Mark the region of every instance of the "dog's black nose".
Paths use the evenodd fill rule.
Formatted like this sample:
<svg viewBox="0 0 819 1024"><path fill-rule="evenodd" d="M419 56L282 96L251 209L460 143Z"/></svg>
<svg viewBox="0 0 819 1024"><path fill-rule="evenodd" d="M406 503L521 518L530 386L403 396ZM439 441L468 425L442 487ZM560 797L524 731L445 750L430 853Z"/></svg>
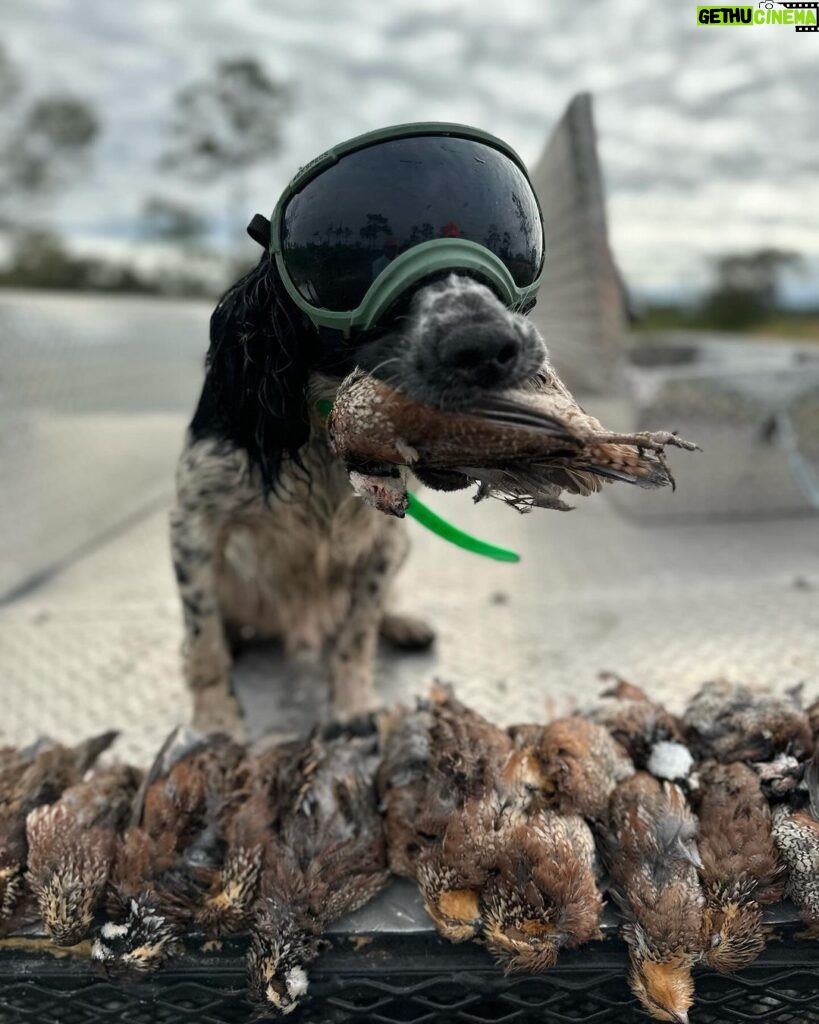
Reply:
<svg viewBox="0 0 819 1024"><path fill-rule="evenodd" d="M490 387L495 384L502 383L517 360L521 349L521 339L504 324L490 321L489 323L465 323L445 332L438 342L438 358L442 370L457 374L462 380L485 387Z"/></svg>

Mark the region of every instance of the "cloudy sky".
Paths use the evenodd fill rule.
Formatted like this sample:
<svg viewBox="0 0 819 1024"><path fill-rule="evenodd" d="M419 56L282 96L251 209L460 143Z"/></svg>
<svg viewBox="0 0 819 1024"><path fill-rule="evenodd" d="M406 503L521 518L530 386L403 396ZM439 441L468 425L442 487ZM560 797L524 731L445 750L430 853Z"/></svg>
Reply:
<svg viewBox="0 0 819 1024"><path fill-rule="evenodd" d="M426 119L460 121L481 126L509 140L529 162L537 160L549 131L574 92L594 92L614 251L631 286L640 294L688 293L703 285L710 257L722 252L772 244L801 251L807 258L807 275L791 284L793 296L819 295L819 36L783 26L697 27L694 0L510 0L492 5L465 0L146 0L126 4L102 0L12 0L4 6L4 43L26 76L30 93L71 92L93 101L106 127L89 174L54 207L54 217L78 245L112 249L130 244L145 194L184 195L225 224L225 189L182 186L155 171L175 89L206 74L216 59L252 54L292 88L295 100L281 156L250 176L247 214L270 210L291 172L329 145L357 133L391 123Z"/></svg>

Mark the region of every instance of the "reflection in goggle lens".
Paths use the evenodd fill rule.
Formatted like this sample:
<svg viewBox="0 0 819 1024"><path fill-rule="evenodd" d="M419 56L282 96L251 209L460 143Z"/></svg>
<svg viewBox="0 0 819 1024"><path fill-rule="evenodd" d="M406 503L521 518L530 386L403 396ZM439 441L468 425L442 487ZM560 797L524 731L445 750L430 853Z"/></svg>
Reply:
<svg viewBox="0 0 819 1024"><path fill-rule="evenodd" d="M337 311L351 311L361 303L371 283L397 256L415 246L435 238L462 238L484 245L505 264L519 288L536 281L543 257L542 225L537 202L525 174L507 155L482 142L445 136L425 136L387 141L349 154L307 183L289 202L283 214L282 253L289 275L304 298L314 306Z"/></svg>

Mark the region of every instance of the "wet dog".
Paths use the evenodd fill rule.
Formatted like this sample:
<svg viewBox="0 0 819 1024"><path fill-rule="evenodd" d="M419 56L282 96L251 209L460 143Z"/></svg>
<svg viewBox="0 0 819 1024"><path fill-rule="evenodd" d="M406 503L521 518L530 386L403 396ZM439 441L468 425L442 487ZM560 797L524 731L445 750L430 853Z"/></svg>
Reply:
<svg viewBox="0 0 819 1024"><path fill-rule="evenodd" d="M171 516L172 556L184 614L184 674L193 696L195 726L239 731L239 718L231 687L232 652L237 640L252 637L281 639L288 657L326 664L334 716L348 719L367 712L375 705L374 666L378 635L400 649L424 649L433 642L434 631L422 621L388 611L391 586L409 548L403 523L370 508L352 493L346 468L329 452L320 401L332 399L341 379L359 366L423 401L449 409L474 399L478 391L511 388L534 376L546 360L546 349L535 327L519 312L508 309L485 284L457 273L421 282L381 328L345 340L339 332L316 329L289 298L267 253L257 266L225 294L213 313L203 390L177 468L177 501ZM437 473L421 481L438 489L458 489L469 482L455 473Z"/></svg>

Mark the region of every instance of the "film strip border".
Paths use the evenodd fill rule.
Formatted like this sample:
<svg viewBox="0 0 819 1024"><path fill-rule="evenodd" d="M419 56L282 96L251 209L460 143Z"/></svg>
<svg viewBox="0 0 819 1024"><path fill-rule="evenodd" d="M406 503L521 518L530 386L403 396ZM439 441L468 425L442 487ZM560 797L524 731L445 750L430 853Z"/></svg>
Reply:
<svg viewBox="0 0 819 1024"><path fill-rule="evenodd" d="M782 0L777 0L780 6L785 8L794 10L799 9L813 9L816 20L816 24L810 25L795 25L796 32L817 32L819 29L819 2L815 0L807 2L782 2Z"/></svg>

